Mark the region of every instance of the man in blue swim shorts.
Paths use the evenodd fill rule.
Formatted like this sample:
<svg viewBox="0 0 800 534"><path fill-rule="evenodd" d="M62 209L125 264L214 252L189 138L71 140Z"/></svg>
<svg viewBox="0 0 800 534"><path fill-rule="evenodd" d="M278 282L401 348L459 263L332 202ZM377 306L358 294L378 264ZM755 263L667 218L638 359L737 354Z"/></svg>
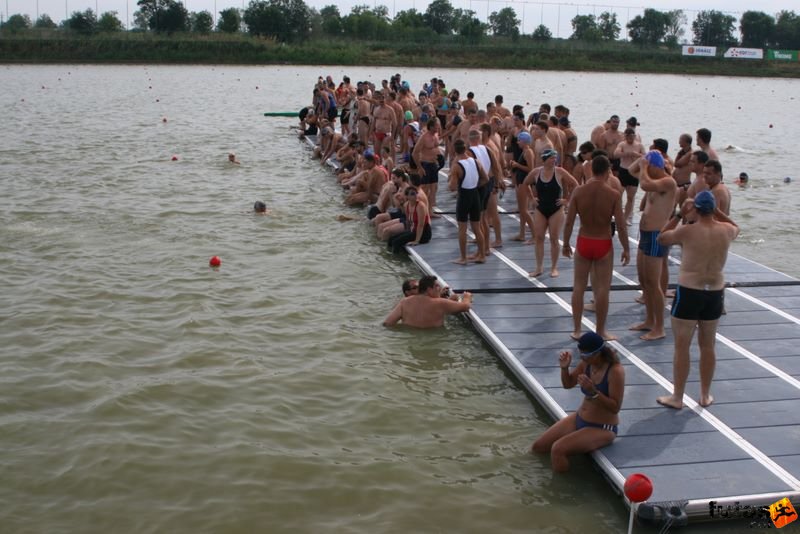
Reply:
<svg viewBox="0 0 800 534"><path fill-rule="evenodd" d="M660 244L666 246L678 244L682 247L681 263L676 294L671 311L674 340L674 389L672 394L656 398L660 404L676 409L682 409L685 386L690 368L690 346L694 332L697 327L700 353L700 396L697 402L704 407L710 406L714 400L710 392L715 365L715 339L718 322L724 306L724 284L723 271L730 244L739 234L739 227L716 206L714 195L706 190L689 199L682 205L680 213L670 219L662 229L658 239ZM678 227L679 220L686 217L696 222Z"/></svg>
<svg viewBox="0 0 800 534"><path fill-rule="evenodd" d="M645 206L640 222L640 237L637 255L637 269L646 308L645 320L630 327L631 330L645 331L639 338L646 341L665 338L664 323L664 303L668 274L667 258L669 254L669 247L659 244L658 239L659 232L673 213L678 190L675 180L665 172L665 160L659 151L653 150L630 166L639 173L641 188L645 194Z"/></svg>

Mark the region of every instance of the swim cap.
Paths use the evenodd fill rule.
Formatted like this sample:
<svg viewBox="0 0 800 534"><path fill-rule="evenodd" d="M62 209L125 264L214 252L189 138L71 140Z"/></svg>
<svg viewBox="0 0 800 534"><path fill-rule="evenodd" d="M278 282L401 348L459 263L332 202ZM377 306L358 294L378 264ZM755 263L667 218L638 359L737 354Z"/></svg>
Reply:
<svg viewBox="0 0 800 534"><path fill-rule="evenodd" d="M374 161L375 155L372 149L366 149L363 154L364 159L368 161Z"/></svg>
<svg viewBox="0 0 800 534"><path fill-rule="evenodd" d="M545 149L541 154L542 161L545 161L550 158L559 154L553 149Z"/></svg>
<svg viewBox="0 0 800 534"><path fill-rule="evenodd" d="M532 139L531 134L526 131L522 131L518 136L518 142L529 143L531 143Z"/></svg>
<svg viewBox="0 0 800 534"><path fill-rule="evenodd" d="M588 332L583 334L578 341L578 348L582 356L586 356L591 355L601 350L605 345L605 340L598 334L594 332Z"/></svg>
<svg viewBox="0 0 800 534"><path fill-rule="evenodd" d="M651 166L663 169L665 165L664 159L660 151L656 150L652 150L646 154L645 158Z"/></svg>
<svg viewBox="0 0 800 534"><path fill-rule="evenodd" d="M267 208L266 204L264 202L260 201L256 201L254 205L254 211L259 212L265 212Z"/></svg>
<svg viewBox="0 0 800 534"><path fill-rule="evenodd" d="M739 174L739 178L741 182L747 182L749 179L749 177L747 173L746 172L742 172Z"/></svg>
<svg viewBox="0 0 800 534"><path fill-rule="evenodd" d="M716 202L715 198L711 192L706 190L700 192L695 196L694 201L694 205L696 209L700 212L705 214L709 214L714 212L716 207Z"/></svg>
<svg viewBox="0 0 800 534"><path fill-rule="evenodd" d="M408 89L410 88L410 85L408 81L403 81L401 85L402 85L403 88Z"/></svg>
<svg viewBox="0 0 800 534"><path fill-rule="evenodd" d="M413 114L410 110L406 110L408 111L405 111L404 116L405 120L409 121L413 120Z"/></svg>
<svg viewBox="0 0 800 534"><path fill-rule="evenodd" d="M428 114L423 112L423 113L420 114L420 123L423 124L427 123L427 122L429 119L430 118Z"/></svg>

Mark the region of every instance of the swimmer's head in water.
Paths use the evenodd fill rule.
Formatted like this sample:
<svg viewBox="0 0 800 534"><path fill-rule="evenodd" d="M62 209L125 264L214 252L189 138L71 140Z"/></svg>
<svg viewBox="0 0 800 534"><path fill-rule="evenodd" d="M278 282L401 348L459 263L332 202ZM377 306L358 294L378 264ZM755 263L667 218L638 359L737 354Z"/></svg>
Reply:
<svg viewBox="0 0 800 534"><path fill-rule="evenodd" d="M645 158L651 166L663 169L665 165L664 159L660 151L656 150L652 150L646 154Z"/></svg>
<svg viewBox="0 0 800 534"><path fill-rule="evenodd" d="M232 152L228 154L228 157L229 161L234 161L236 157L235 153Z"/></svg>
<svg viewBox="0 0 800 534"><path fill-rule="evenodd" d="M255 212L262 213L266 212L267 208L266 204L264 202L260 201L256 201L254 205L254 210Z"/></svg>
<svg viewBox="0 0 800 534"><path fill-rule="evenodd" d="M741 172L739 175L739 181L742 183L746 183L749 181L749 177L747 173L745 172Z"/></svg>
<svg viewBox="0 0 800 534"><path fill-rule="evenodd" d="M556 156L558 155L557 151L556 151L552 149L546 149L541 153L541 157L542 161L546 161L552 157Z"/></svg>
<svg viewBox="0 0 800 534"><path fill-rule="evenodd" d="M694 207L701 213L706 214L710 214L714 212L716 208L716 201L714 196L709 190L704 190L697 194L694 199Z"/></svg>
<svg viewBox="0 0 800 534"><path fill-rule="evenodd" d="M581 353L581 357L588 357L593 355L599 351L605 346L605 342L602 336L594 332L588 332L583 334L578 341L578 349Z"/></svg>
<svg viewBox="0 0 800 534"><path fill-rule="evenodd" d="M526 131L522 131L518 136L518 142L525 143L531 143L532 139L531 135L527 132Z"/></svg>

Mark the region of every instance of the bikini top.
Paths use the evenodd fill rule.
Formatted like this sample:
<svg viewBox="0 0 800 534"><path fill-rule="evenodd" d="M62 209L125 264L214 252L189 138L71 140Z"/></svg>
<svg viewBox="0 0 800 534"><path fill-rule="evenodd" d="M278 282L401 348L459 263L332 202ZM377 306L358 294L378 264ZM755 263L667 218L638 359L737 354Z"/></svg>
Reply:
<svg viewBox="0 0 800 534"><path fill-rule="evenodd" d="M595 384L596 390L602 393L607 396L609 395L609 391L608 374L612 365L609 365L606 370L602 379L600 383ZM585 372L585 375L591 379L591 365L587 365ZM591 392L581 387L581 392L586 396L590 396L593 394Z"/></svg>

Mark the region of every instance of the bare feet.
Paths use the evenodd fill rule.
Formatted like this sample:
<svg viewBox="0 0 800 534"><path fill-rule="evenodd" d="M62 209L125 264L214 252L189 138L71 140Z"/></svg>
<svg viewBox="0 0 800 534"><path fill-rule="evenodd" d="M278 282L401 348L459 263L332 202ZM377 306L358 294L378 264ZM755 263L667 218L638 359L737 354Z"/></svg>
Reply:
<svg viewBox="0 0 800 534"><path fill-rule="evenodd" d="M473 260L471 260L475 263L481 264L485 263L485 256L478 256Z"/></svg>
<svg viewBox="0 0 800 534"><path fill-rule="evenodd" d="M635 302L636 302L640 304L645 304L645 300L643 295L639 295L639 296L635 298Z"/></svg>
<svg viewBox="0 0 800 534"><path fill-rule="evenodd" d="M512 241L524 241L524 236L523 236L518 235L511 238Z"/></svg>
<svg viewBox="0 0 800 534"><path fill-rule="evenodd" d="M584 311L595 312L596 310L596 306L593 300L588 303L584 305Z"/></svg>
<svg viewBox="0 0 800 534"><path fill-rule="evenodd" d="M543 274L543 270L537 270L528 273L529 277L535 278Z"/></svg>
<svg viewBox="0 0 800 534"><path fill-rule="evenodd" d="M559 277L559 272L557 269L553 268L552 270L551 268L550 276L551 278L555 278Z"/></svg>
<svg viewBox="0 0 800 534"><path fill-rule="evenodd" d="M576 341L579 340L582 334L579 330L578 332L574 332L569 336Z"/></svg>
<svg viewBox="0 0 800 534"><path fill-rule="evenodd" d="M712 404L714 400L713 396L709 394L705 396L701 396L699 402L700 406L705 407L703 408L708 407Z"/></svg>
<svg viewBox="0 0 800 534"><path fill-rule="evenodd" d="M501 240L500 242L499 240L491 243L490 246L493 248L502 248L503 244Z"/></svg>
<svg viewBox="0 0 800 534"><path fill-rule="evenodd" d="M466 265L467 263L467 259L465 258L460 258L450 261L455 264L462 265Z"/></svg>
<svg viewBox="0 0 800 534"><path fill-rule="evenodd" d="M645 322L641 322L643 323L636 324L629 327L629 330L636 331L647 331L652 330L653 327Z"/></svg>
<svg viewBox="0 0 800 534"><path fill-rule="evenodd" d="M532 239L527 240L523 243L526 245L534 245L535 243L535 239L532 238Z"/></svg>
<svg viewBox="0 0 800 534"><path fill-rule="evenodd" d="M613 341L618 339L619 338L615 335L607 332L598 332L605 341Z"/></svg>
<svg viewBox="0 0 800 534"><path fill-rule="evenodd" d="M678 410L682 409L683 405L681 399L676 399L672 394L667 396L661 396L656 399L658 403L664 406Z"/></svg>
<svg viewBox="0 0 800 534"><path fill-rule="evenodd" d="M651 331L647 333L640 336L640 339L647 341L649 341L661 339L665 337L665 333L663 331L659 332L653 331Z"/></svg>

